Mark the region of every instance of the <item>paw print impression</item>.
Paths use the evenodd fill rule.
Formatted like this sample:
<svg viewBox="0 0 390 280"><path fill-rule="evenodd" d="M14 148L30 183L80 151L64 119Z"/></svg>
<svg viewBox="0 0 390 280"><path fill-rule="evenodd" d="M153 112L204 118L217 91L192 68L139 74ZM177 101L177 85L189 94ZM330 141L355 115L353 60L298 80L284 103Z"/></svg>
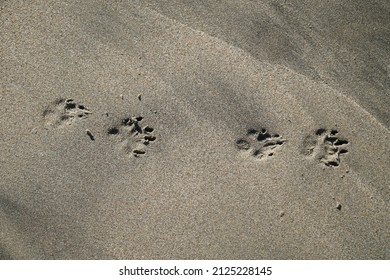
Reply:
<svg viewBox="0 0 390 280"><path fill-rule="evenodd" d="M338 167L340 164L340 156L348 153L349 142L345 139L338 137L338 130L333 130L329 131L321 128L316 131L315 135L309 136L306 139L304 145L305 150L304 151L305 154L314 156L314 157L326 166L331 167Z"/></svg>
<svg viewBox="0 0 390 280"><path fill-rule="evenodd" d="M91 113L91 111L83 105L77 103L72 99L66 99L60 98L47 107L43 112L43 116L45 120L45 124L48 126L52 126L57 127L65 125L70 125L79 120L86 119Z"/></svg>
<svg viewBox="0 0 390 280"><path fill-rule="evenodd" d="M236 147L240 150L247 153L251 156L258 159L263 159L268 158L274 156L275 152L287 141L277 134L273 134L269 132L264 128L263 128L259 130L252 129L248 129L247 134L246 132L246 137L236 140Z"/></svg>
<svg viewBox="0 0 390 280"><path fill-rule="evenodd" d="M114 126L108 129L107 134L118 139L121 150L125 152L125 153L134 157L139 157L145 154L147 146L154 142L157 138L153 135L154 129L149 126L142 126L142 122L143 118L141 115L136 117L130 117L122 119L120 126Z"/></svg>

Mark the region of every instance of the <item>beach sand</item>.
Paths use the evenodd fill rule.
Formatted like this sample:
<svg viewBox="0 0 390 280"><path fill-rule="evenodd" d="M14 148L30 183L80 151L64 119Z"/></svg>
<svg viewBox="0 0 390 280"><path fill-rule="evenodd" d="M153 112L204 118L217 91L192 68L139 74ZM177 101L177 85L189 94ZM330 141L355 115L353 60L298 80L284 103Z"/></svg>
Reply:
<svg viewBox="0 0 390 280"><path fill-rule="evenodd" d="M0 1L1 21L0 108L0 259L390 259L389 211L390 189L390 6L387 0L365 1L248 1L179 1L157 0L135 1L65 1L53 0L21 1Z"/></svg>

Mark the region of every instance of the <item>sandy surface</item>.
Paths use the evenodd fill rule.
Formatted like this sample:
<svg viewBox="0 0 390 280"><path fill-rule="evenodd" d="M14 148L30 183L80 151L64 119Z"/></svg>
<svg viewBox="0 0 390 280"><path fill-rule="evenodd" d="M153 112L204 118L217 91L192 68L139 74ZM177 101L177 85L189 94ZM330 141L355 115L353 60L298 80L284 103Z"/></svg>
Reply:
<svg viewBox="0 0 390 280"><path fill-rule="evenodd" d="M0 1L0 103L0 258L5 259L390 259L389 213L390 185L390 6L389 1L266 1L183 1L154 0L138 1L22 1Z"/></svg>

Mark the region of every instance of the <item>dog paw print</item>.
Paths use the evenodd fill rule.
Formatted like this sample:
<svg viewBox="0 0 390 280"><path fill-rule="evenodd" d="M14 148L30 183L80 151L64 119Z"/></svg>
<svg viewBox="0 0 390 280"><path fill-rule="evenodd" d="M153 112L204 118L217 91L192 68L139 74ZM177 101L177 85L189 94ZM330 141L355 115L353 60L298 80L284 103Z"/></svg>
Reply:
<svg viewBox="0 0 390 280"><path fill-rule="evenodd" d="M136 117L130 117L122 119L120 125L111 127L108 129L107 134L113 137L117 137L120 144L121 149L125 151L126 153L135 157L139 157L145 154L147 146L154 142L157 138L153 135L154 129L149 126L142 126L142 122L143 118L141 115Z"/></svg>
<svg viewBox="0 0 390 280"><path fill-rule="evenodd" d="M45 124L49 126L54 126L56 127L64 125L70 125L79 120L87 118L91 113L91 111L83 105L79 104L72 99L64 99L60 98L47 107L43 112L43 116L45 120Z"/></svg>
<svg viewBox="0 0 390 280"><path fill-rule="evenodd" d="M345 139L338 136L338 130L333 130L329 131L321 128L316 131L314 135L309 136L305 139L304 146L304 154L314 157L326 166L331 167L338 167L340 164L340 156L348 153L349 142Z"/></svg>
<svg viewBox="0 0 390 280"><path fill-rule="evenodd" d="M269 132L264 128L263 128L259 130L253 129L249 129L246 134L246 137L238 139L235 144L238 149L246 152L253 157L260 159L262 159L274 156L275 152L287 141L278 134L273 134Z"/></svg>

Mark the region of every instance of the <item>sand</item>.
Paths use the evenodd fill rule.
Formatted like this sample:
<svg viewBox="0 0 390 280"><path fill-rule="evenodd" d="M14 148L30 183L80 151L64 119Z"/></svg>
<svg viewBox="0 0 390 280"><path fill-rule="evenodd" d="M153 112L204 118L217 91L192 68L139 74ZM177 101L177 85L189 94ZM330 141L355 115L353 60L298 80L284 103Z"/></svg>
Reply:
<svg viewBox="0 0 390 280"><path fill-rule="evenodd" d="M172 1L165 0L129 1L67 1L53 0L21 1L0 1L1 32L0 97L1 104L0 141L0 259L389 259L390 140L390 6L388 1L266 1Z"/></svg>

